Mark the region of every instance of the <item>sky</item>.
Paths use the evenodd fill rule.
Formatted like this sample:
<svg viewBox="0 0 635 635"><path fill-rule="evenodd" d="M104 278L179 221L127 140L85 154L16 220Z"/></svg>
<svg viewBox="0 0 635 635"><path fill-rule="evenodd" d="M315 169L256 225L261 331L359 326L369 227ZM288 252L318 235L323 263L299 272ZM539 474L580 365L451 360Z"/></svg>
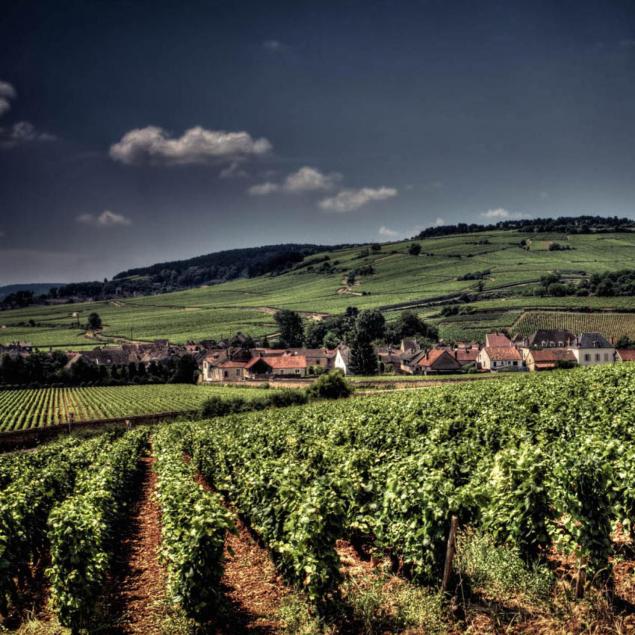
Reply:
<svg viewBox="0 0 635 635"><path fill-rule="evenodd" d="M355 0L259 1L3 0L0 15L0 284L103 279L125 269L237 247L287 242L333 243L390 240L412 236L423 227L461 222L487 222L522 217L593 214L635 216L635 4L630 0Z"/></svg>

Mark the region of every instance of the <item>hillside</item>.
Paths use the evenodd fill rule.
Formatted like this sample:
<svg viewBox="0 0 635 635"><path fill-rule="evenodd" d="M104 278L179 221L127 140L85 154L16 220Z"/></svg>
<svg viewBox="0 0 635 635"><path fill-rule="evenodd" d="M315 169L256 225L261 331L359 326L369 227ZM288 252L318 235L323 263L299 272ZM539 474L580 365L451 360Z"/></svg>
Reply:
<svg viewBox="0 0 635 635"><path fill-rule="evenodd" d="M414 307L420 314L438 324L443 337L480 338L487 329L526 325L528 309L537 311L533 319L557 309L584 313L588 310L611 311L612 334L635 334L635 299L632 295L610 296L534 296L543 275L558 271L563 277L558 284L564 287L603 272L635 268L635 233L570 234L558 233L531 234L518 230L494 230L418 240L421 250L418 256L408 253L412 240L387 244L380 247L362 246L341 248L310 256L286 273L234 280L216 285L151 296L68 305L40 306L0 313L0 342L27 340L38 346L75 347L96 345L96 340L88 339L71 314L78 311L80 323L94 310L102 316L105 336L137 339L168 338L176 343L194 339L226 337L240 330L256 336L274 332L273 314L277 308L290 308L319 319L319 314L343 312L347 306L382 309L390 320L403 306ZM441 315L442 309L449 306L451 315Z"/></svg>
<svg viewBox="0 0 635 635"><path fill-rule="evenodd" d="M63 285L63 283L28 283L26 284L13 284L0 286L0 301L8 295L21 291L27 291L32 292L35 296L48 293L53 288Z"/></svg>

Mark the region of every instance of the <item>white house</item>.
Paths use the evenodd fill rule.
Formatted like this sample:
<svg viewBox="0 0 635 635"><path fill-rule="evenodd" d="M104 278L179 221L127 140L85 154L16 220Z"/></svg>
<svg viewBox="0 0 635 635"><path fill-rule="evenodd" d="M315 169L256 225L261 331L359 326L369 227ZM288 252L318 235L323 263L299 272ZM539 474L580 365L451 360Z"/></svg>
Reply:
<svg viewBox="0 0 635 635"><path fill-rule="evenodd" d="M570 348L574 355L578 364L582 366L586 366L612 363L616 361L616 348L606 340L600 333L594 332L588 333L583 333L576 337Z"/></svg>

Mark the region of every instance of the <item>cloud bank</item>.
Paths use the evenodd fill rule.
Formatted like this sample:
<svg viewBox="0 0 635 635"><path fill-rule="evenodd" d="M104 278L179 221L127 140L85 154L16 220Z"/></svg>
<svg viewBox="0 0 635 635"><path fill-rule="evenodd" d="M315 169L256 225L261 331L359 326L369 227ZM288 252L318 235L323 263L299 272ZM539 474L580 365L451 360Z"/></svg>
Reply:
<svg viewBox="0 0 635 635"><path fill-rule="evenodd" d="M283 182L279 184L270 181L252 186L248 189L248 193L252 195L265 195L280 191L288 193L299 193L331 190L341 178L341 174L335 173L325 174L316 168L308 166L303 166L295 172L289 174Z"/></svg>
<svg viewBox="0 0 635 635"><path fill-rule="evenodd" d="M134 129L124 134L120 141L112 145L109 153L112 159L128 165L178 165L233 162L267 154L273 147L266 138L255 139L246 131L234 132L208 130L199 126L186 130L181 137L173 138L163 129L155 126L149 126L144 128Z"/></svg>
<svg viewBox="0 0 635 635"><path fill-rule="evenodd" d="M482 213L481 212L481 216L490 220L510 220L526 218L529 216L521 212L510 212L509 210L502 208L495 208Z"/></svg>

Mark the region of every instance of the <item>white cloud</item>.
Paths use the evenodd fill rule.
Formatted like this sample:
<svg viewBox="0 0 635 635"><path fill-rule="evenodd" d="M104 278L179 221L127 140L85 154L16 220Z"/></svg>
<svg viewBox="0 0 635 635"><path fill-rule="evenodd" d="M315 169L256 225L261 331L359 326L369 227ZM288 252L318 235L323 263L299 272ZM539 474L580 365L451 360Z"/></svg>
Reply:
<svg viewBox="0 0 635 635"><path fill-rule="evenodd" d="M391 229L388 227L382 225L379 229L378 232L379 235L390 238L398 236L399 234L400 233L395 230Z"/></svg>
<svg viewBox="0 0 635 635"><path fill-rule="evenodd" d="M248 188L248 193L253 196L260 196L267 195L271 193L279 191L280 187L278 184L271 182L265 182L261 184L254 185Z"/></svg>
<svg viewBox="0 0 635 635"><path fill-rule="evenodd" d="M10 110L11 106L11 100L15 99L17 95L14 87L10 83L0 80L0 117Z"/></svg>
<svg viewBox="0 0 635 635"><path fill-rule="evenodd" d="M434 226L437 227L444 226L446 223L445 219L441 218L442 217L438 217L435 219Z"/></svg>
<svg viewBox="0 0 635 635"><path fill-rule="evenodd" d="M304 166L297 171L288 175L284 182L283 189L288 192L322 191L332 189L337 181L341 178L341 175L334 173L326 175L314 167Z"/></svg>
<svg viewBox="0 0 635 635"><path fill-rule="evenodd" d="M265 195L280 191L288 193L298 193L316 191L326 191L332 189L341 178L341 174L335 173L325 174L316 168L308 166L303 166L295 172L289 174L284 181L280 184L270 181L255 185L251 187L247 190L250 195Z"/></svg>
<svg viewBox="0 0 635 635"><path fill-rule="evenodd" d="M506 209L502 208L494 208L480 214L483 217L492 220L511 220L518 219L527 218L526 214L519 212L511 212Z"/></svg>
<svg viewBox="0 0 635 635"><path fill-rule="evenodd" d="M350 189L340 191L337 195L323 199L319 204L320 208L330 212L343 213L355 210L363 206L372 201L384 200L398 195L398 191L394 188L384 187L378 188L363 188L355 190Z"/></svg>
<svg viewBox="0 0 635 635"><path fill-rule="evenodd" d="M53 141L57 139L54 135L44 132L39 132L31 122L22 121L15 124L9 128L0 128L0 147L5 148L12 148L24 143Z"/></svg>
<svg viewBox="0 0 635 635"><path fill-rule="evenodd" d="M106 210L97 215L93 214L83 214L77 217L77 221L84 224L96 227L102 227L125 226L131 225L132 221L123 215L115 213L109 210Z"/></svg>
<svg viewBox="0 0 635 635"><path fill-rule="evenodd" d="M199 126L186 130L181 137L171 139L164 129L153 126L128 131L120 141L111 146L110 155L112 159L128 165L148 164L167 165L203 164L213 162L232 162L266 154L272 149L271 143L266 138L254 139L246 131L232 132L208 130Z"/></svg>

